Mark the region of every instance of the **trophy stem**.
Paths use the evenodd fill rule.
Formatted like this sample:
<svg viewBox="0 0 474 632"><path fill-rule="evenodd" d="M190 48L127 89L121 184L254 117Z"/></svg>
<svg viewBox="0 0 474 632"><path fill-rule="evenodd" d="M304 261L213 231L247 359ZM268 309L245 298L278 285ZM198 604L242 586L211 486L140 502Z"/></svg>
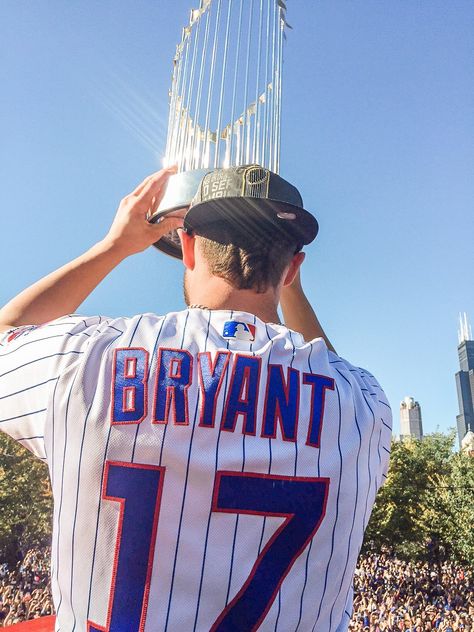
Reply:
<svg viewBox="0 0 474 632"><path fill-rule="evenodd" d="M210 71L207 102L205 123L204 130L205 148L201 167L208 168L210 163L210 143L211 139L210 124L211 105L216 61L218 42L218 32L221 8L221 0L217 0L217 10L212 49L212 53Z"/></svg>
<svg viewBox="0 0 474 632"><path fill-rule="evenodd" d="M200 165L201 147L202 135L202 131L198 123L200 119L200 111L203 83L203 79L205 64L203 59L200 67L198 85L195 111L194 114L194 120L196 121L195 128L195 132L192 144L192 162L191 169L197 169ZM204 37L203 50L207 52L207 47L209 39L210 23L210 9L206 14L206 24Z"/></svg>
<svg viewBox="0 0 474 632"><path fill-rule="evenodd" d="M270 143L269 162L271 170L275 168L275 155L276 151L275 142L275 135L277 127L276 114L276 74L277 70L276 65L277 56L276 51L276 36L277 34L279 21L277 5L274 5L274 14L272 20L272 48L271 71L271 98L270 121L270 133L269 131Z"/></svg>
<svg viewBox="0 0 474 632"><path fill-rule="evenodd" d="M286 22L283 16L282 18L282 12L280 9L279 24L278 59L277 71L278 87L276 103L277 107L276 127L275 158L275 172L279 173L281 138L281 110L282 88L282 75L283 53L284 30Z"/></svg>
<svg viewBox="0 0 474 632"><path fill-rule="evenodd" d="M248 141L249 137L250 115L248 105L248 93L249 71L250 55L252 39L252 30L254 10L254 0L251 0L251 5L249 18L248 33L247 50L245 71L244 90L244 108L243 137L241 142L242 150L242 154L238 156L238 160L241 165L244 162L249 163L249 143ZM244 150L245 152L245 160L244 157Z"/></svg>
<svg viewBox="0 0 474 632"><path fill-rule="evenodd" d="M221 138L221 132L220 134L222 119L222 111L225 93L225 82L227 66L228 46L225 46L224 49L220 88L220 93L218 101L219 105L218 107L217 130L215 151L214 160L214 168L217 168L218 164L219 149L219 145ZM225 40L227 42L229 38L230 21L232 5L232 0L229 0L228 5Z"/></svg>
<svg viewBox="0 0 474 632"><path fill-rule="evenodd" d="M240 118L235 122L235 108L237 88L238 64L235 64L234 73L232 97L231 116L231 124L229 150L229 163L232 156L234 137L234 131L236 131L237 139L240 140L240 124L241 126ZM237 44L236 56L238 60L240 56L243 11L243 3L240 4ZM235 152L239 155L240 148ZM237 124L237 130L234 129ZM224 165L229 167L229 164Z"/></svg>
<svg viewBox="0 0 474 632"><path fill-rule="evenodd" d="M269 74L269 57L270 47L266 45L265 52L265 82L264 103L265 105L263 113L263 131L262 154L261 162L265 163L266 157L266 150L269 143L267 124L268 123L269 95L268 72ZM267 5L266 35L266 41L270 42L270 2Z"/></svg>

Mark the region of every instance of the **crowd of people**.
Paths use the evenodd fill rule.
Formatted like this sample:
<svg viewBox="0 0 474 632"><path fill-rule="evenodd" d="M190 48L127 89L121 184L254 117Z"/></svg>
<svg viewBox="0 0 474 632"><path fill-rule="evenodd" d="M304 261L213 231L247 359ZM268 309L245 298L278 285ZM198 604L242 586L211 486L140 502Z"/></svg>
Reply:
<svg viewBox="0 0 474 632"><path fill-rule="evenodd" d="M360 557L354 580L354 611L349 630L353 632L423 632L428 631L451 632L474 632L474 573L453 564L445 563L435 567L421 562L405 562L385 552ZM0 564L0 628L27 620L49 615L53 612L49 582L49 549L31 549L13 571L5 564Z"/></svg>
<svg viewBox="0 0 474 632"><path fill-rule="evenodd" d="M454 564L446 563L434 566L421 562L404 562L386 552L381 554L372 554L360 557L354 580L354 607L352 620L349 628L350 632L423 632L427 631L452 632L474 632L474 573Z"/></svg>
<svg viewBox="0 0 474 632"><path fill-rule="evenodd" d="M50 564L50 549L30 549L23 560L17 564L16 568L10 569L6 563L0 564L0 627L5 627L28 620L49 615L53 613L51 594L49 582Z"/></svg>

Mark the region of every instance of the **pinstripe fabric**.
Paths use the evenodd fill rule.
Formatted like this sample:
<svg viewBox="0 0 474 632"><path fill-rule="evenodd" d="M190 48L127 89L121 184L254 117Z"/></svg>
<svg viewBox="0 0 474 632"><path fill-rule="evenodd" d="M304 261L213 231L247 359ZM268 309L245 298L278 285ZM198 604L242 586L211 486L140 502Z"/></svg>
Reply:
<svg viewBox="0 0 474 632"><path fill-rule="evenodd" d="M206 565L209 536L209 532L211 524L212 513L210 499L208 503L209 509L206 524L206 530L204 538L204 544L201 564L199 580L199 585L196 602L194 622L193 623L193 631L198 629L198 622L200 613L202 589L204 577L204 572ZM218 456L219 444L221 433L221 428L219 425L215 451L215 472L218 468ZM226 372L224 387L224 400L227 394L228 384L228 375ZM229 350L229 342L227 339L226 344L226 350ZM233 318L233 312L229 312L229 318ZM221 404L221 416L222 414L222 402Z"/></svg>
<svg viewBox="0 0 474 632"><path fill-rule="evenodd" d="M121 516L121 503L103 498L102 483L106 461L163 467L164 477L151 576L147 585L147 614L143 632L208 631L223 610L231 604L268 548L284 519L277 515L215 512L212 496L217 470L280 477L323 477L329 479L326 513L313 536L295 558L272 597L258 630L342 632L347 629L352 601L352 578L363 534L378 487L386 479L391 435L391 409L375 377L329 352L320 338L305 344L300 335L281 326L262 323L254 315L238 312L191 309L161 317L147 314L128 319L68 316L38 328L23 328L0 336L0 427L42 459L47 459L55 498L52 563L53 597L58 611L57 630L86 632L88 620L102 628L106 627L113 576L113 564ZM111 424L116 349L142 349L149 357L143 419L139 422ZM274 417L275 437L262 436L265 415L267 376L272 365L281 365L285 381L288 367L298 372L299 406L294 440L284 437L281 417ZM237 411L234 428L222 426L231 395L233 379L242 379L236 410L249 404L254 385L235 375L239 355L261 364L256 394L254 432L245 432L247 416ZM215 397L214 425L200 423L206 392L200 387L198 353L209 352L212 362L218 352L230 354ZM308 442L313 388L303 382L303 373L334 379L334 389L327 388L318 448ZM163 349L177 349L177 368L165 367L172 384L181 377L180 348L190 353L190 379L182 395L158 386L159 356ZM166 406L168 422L154 422L155 398L179 397ZM251 326L247 340L223 334L228 322ZM175 424L173 410L187 401L187 423Z"/></svg>

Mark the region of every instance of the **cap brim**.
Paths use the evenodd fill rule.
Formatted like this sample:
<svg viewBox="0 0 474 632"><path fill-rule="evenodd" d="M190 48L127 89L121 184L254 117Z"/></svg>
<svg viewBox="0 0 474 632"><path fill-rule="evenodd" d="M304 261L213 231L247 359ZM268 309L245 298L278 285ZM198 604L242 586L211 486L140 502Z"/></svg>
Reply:
<svg viewBox="0 0 474 632"><path fill-rule="evenodd" d="M182 256L180 240L176 230L172 230L171 232L161 238L152 245L157 248L157 249L168 255L178 259L182 259ZM168 215L172 213L178 215L184 216L187 211L187 207L183 207L181 204L173 208L168 208L155 212L149 220L153 224L157 223L163 219Z"/></svg>
<svg viewBox="0 0 474 632"><path fill-rule="evenodd" d="M319 226L317 221L312 214L300 207L288 203L270 199L243 197L227 197L201 202L191 207L185 217L184 224L186 228L196 232L208 225L217 222L224 222L238 232L271 232L273 238L291 239L301 246L310 244L318 234Z"/></svg>

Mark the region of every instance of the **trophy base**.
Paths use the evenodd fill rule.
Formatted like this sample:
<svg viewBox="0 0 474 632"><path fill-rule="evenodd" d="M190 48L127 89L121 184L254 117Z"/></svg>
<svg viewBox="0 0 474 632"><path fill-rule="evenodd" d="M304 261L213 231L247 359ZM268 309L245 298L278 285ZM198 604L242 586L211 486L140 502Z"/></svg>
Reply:
<svg viewBox="0 0 474 632"><path fill-rule="evenodd" d="M173 212L177 214L181 213L183 216L186 214L203 178L209 172L209 168L178 173L169 177L167 188L164 196L157 210L149 220L152 224L158 222L169 213ZM153 244L157 249L174 258L182 259L182 255L179 237L175 229Z"/></svg>

